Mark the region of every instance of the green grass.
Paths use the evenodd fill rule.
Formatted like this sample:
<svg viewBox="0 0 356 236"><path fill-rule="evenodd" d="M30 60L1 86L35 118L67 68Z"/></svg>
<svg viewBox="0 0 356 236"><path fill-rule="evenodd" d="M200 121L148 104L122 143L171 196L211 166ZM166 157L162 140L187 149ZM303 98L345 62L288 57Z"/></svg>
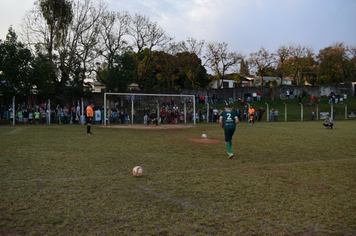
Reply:
<svg viewBox="0 0 356 236"><path fill-rule="evenodd" d="M319 122L257 122L253 126L243 122L238 125L233 141L234 158L228 160L221 127L217 124L199 124L194 128L178 130L145 130L92 128L93 136L87 136L85 126L76 125L26 126L0 126L0 235L356 235L356 182L355 121L337 121L333 130L326 129ZM199 138L203 132L211 139L216 139L221 142L211 144L190 142L188 138ZM131 175L132 168L138 164L145 170L144 177L136 178Z"/></svg>

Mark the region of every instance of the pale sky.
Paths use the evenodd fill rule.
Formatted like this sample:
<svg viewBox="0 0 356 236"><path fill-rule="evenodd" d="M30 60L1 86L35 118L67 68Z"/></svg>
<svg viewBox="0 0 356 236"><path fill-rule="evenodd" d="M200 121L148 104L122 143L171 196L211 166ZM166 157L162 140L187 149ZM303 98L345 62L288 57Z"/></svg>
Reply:
<svg viewBox="0 0 356 236"><path fill-rule="evenodd" d="M176 42L190 38L212 42L228 42L229 51L240 52L248 57L249 53L256 52L262 46L274 53L279 46L291 43L311 46L316 52L336 42L342 42L346 45L356 46L356 0L104 0L108 5L108 10L121 12L126 10L132 15L137 12L150 17L151 21L156 21ZM20 24L26 12L32 8L34 0L0 0L0 39L4 39L11 24L16 31L20 31Z"/></svg>

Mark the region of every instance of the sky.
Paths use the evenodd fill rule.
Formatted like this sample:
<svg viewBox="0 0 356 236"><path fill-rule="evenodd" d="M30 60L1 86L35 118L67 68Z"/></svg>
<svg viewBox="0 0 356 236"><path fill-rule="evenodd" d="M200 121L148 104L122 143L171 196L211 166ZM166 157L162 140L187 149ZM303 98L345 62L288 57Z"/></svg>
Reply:
<svg viewBox="0 0 356 236"><path fill-rule="evenodd" d="M169 36L173 37L176 42L192 38L209 42L228 43L228 51L241 53L248 57L250 53L257 52L262 46L271 52L275 52L279 46L293 44L312 47L316 52L337 42L342 42L346 45L356 46L356 0L128 0L101 0L107 3L108 10L120 12L126 11L132 14L138 13L146 15L164 29ZM34 0L0 0L0 40L5 38L10 25L14 27L15 32L20 30L20 24L26 12L32 9Z"/></svg>

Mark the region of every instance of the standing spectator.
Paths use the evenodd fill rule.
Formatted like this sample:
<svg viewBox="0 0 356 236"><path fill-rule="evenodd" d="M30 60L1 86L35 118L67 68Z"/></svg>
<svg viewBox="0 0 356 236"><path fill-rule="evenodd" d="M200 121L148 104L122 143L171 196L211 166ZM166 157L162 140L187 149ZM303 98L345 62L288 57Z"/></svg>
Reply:
<svg viewBox="0 0 356 236"><path fill-rule="evenodd" d="M275 109L274 114L274 121L277 121L278 117L278 111L279 110Z"/></svg>
<svg viewBox="0 0 356 236"><path fill-rule="evenodd" d="M241 116L239 108L236 109L236 114L239 120L240 120L240 114Z"/></svg>
<svg viewBox="0 0 356 236"><path fill-rule="evenodd" d="M313 106L315 98L314 99L314 95L311 95L310 100L311 106Z"/></svg>
<svg viewBox="0 0 356 236"><path fill-rule="evenodd" d="M328 104L332 104L332 97L331 92L328 96Z"/></svg>
<svg viewBox="0 0 356 236"><path fill-rule="evenodd" d="M56 108L57 112L58 122L60 125L62 121L62 109L59 105L59 103Z"/></svg>
<svg viewBox="0 0 356 236"><path fill-rule="evenodd" d="M20 105L18 108L17 115L19 124L20 123L24 122L23 121L23 111Z"/></svg>
<svg viewBox="0 0 356 236"><path fill-rule="evenodd" d="M247 112L248 114L247 107L246 105L245 108L243 111L243 122L247 122L247 117L248 116Z"/></svg>
<svg viewBox="0 0 356 236"><path fill-rule="evenodd" d="M212 123L213 119L213 108L211 105L209 108L209 112L208 117L209 115L208 119L209 117L209 123Z"/></svg>
<svg viewBox="0 0 356 236"><path fill-rule="evenodd" d="M258 111L258 121L260 122L265 111L265 109L261 107Z"/></svg>
<svg viewBox="0 0 356 236"><path fill-rule="evenodd" d="M203 122L203 115L202 108L200 108L198 112L198 119L200 123Z"/></svg>
<svg viewBox="0 0 356 236"><path fill-rule="evenodd" d="M315 115L314 109L311 114L311 119L313 122Z"/></svg>
<svg viewBox="0 0 356 236"><path fill-rule="evenodd" d="M34 114L35 118L36 125L37 124L38 126L39 123L40 113L37 108Z"/></svg>
<svg viewBox="0 0 356 236"><path fill-rule="evenodd" d="M291 90L290 93L289 99L292 100L293 100L293 90Z"/></svg>
<svg viewBox="0 0 356 236"><path fill-rule="evenodd" d="M64 124L67 124L68 120L69 112L69 110L67 106L65 106L62 111L63 112L63 116Z"/></svg>
<svg viewBox="0 0 356 236"><path fill-rule="evenodd" d="M45 109L41 109L40 112L41 110L41 116L43 125L47 124L46 123L46 116L47 114Z"/></svg>
<svg viewBox="0 0 356 236"><path fill-rule="evenodd" d="M23 114L23 121L25 125L27 124L29 116L29 112L27 108L25 108Z"/></svg>
<svg viewBox="0 0 356 236"><path fill-rule="evenodd" d="M73 105L70 112L71 113L71 117L70 124L75 124L76 122L76 108L75 103L73 100Z"/></svg>
<svg viewBox="0 0 356 236"><path fill-rule="evenodd" d="M142 122L143 113L142 108L139 108L137 114L138 112L138 123L141 124Z"/></svg>
<svg viewBox="0 0 356 236"><path fill-rule="evenodd" d="M163 106L161 109L160 115L161 119L161 123L165 123L166 114L166 110Z"/></svg>
<svg viewBox="0 0 356 236"><path fill-rule="evenodd" d="M216 107L214 107L213 112L213 121L214 123L218 121L217 120L218 111Z"/></svg>
<svg viewBox="0 0 356 236"><path fill-rule="evenodd" d="M81 113L80 104L78 99L78 104L76 108L76 120L79 122L76 122L82 124Z"/></svg>
<svg viewBox="0 0 356 236"><path fill-rule="evenodd" d="M269 117L269 121L272 121L274 113L273 107L270 111Z"/></svg>
<svg viewBox="0 0 356 236"><path fill-rule="evenodd" d="M35 110L39 110L40 108L39 104L38 103L37 101L35 105Z"/></svg>
<svg viewBox="0 0 356 236"><path fill-rule="evenodd" d="M129 122L129 114L127 109L125 109L124 114L124 120L125 122L123 123L128 124Z"/></svg>
<svg viewBox="0 0 356 236"><path fill-rule="evenodd" d="M290 95L290 91L291 90L287 89L286 94L286 99L289 99Z"/></svg>
<svg viewBox="0 0 356 236"><path fill-rule="evenodd" d="M13 119L15 114L14 113L14 108L13 110L12 106L10 106L9 110L10 124L13 124Z"/></svg>
<svg viewBox="0 0 356 236"><path fill-rule="evenodd" d="M144 124L147 124L148 120L148 110L149 109L145 108L143 113L144 117Z"/></svg>
<svg viewBox="0 0 356 236"><path fill-rule="evenodd" d="M259 90L257 93L257 101L261 101L261 92Z"/></svg>
<svg viewBox="0 0 356 236"><path fill-rule="evenodd" d="M29 122L27 123L32 124L33 122L33 117L34 113L33 115L33 109L31 109L33 108L29 109L29 114L28 119L29 117Z"/></svg>
<svg viewBox="0 0 356 236"><path fill-rule="evenodd" d="M253 101L256 102L257 100L257 94L254 90L252 97L253 95Z"/></svg>
<svg viewBox="0 0 356 236"><path fill-rule="evenodd" d="M95 112L95 120L97 124L100 124L101 120L101 113L99 108L97 108L97 110Z"/></svg>

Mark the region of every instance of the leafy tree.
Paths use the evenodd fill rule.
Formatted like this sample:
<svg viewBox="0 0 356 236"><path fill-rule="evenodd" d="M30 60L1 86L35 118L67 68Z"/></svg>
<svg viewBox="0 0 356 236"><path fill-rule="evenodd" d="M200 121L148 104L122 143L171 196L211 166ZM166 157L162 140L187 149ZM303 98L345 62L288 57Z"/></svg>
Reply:
<svg viewBox="0 0 356 236"><path fill-rule="evenodd" d="M14 30L10 27L5 41L0 43L0 72L1 70L0 79L0 91L5 95L10 95L21 94L27 96L30 102L31 97L40 94L46 94L51 88L51 79L54 75L54 72L47 56L39 52L36 57L32 55L31 51L25 47L23 43L17 41L17 36ZM38 52L39 48L37 48Z"/></svg>
<svg viewBox="0 0 356 236"><path fill-rule="evenodd" d="M318 56L317 54L317 58L320 64L319 69L323 79L328 84L334 84L343 83L347 82L352 81L352 68L355 68L353 63L352 63L348 54L348 50L343 43L336 43L333 45L320 50Z"/></svg>
<svg viewBox="0 0 356 236"><path fill-rule="evenodd" d="M39 9L47 23L49 32L46 43L47 48L50 59L52 58L53 49L64 43L65 36L73 17L72 6L71 2L68 0L39 0Z"/></svg>
<svg viewBox="0 0 356 236"><path fill-rule="evenodd" d="M31 61L33 58L29 49L25 48L24 44L17 41L17 36L14 30L10 27L5 41L0 41L0 89L2 94L10 96L18 93L26 95L30 95L34 87L34 82L30 76L31 72Z"/></svg>
<svg viewBox="0 0 356 236"><path fill-rule="evenodd" d="M102 79L102 81L105 85L107 91L116 92L127 92L128 88L128 85L134 81L136 74L135 70L136 68L136 60L131 52L126 52L122 54L115 56L113 66L109 69L107 73Z"/></svg>

